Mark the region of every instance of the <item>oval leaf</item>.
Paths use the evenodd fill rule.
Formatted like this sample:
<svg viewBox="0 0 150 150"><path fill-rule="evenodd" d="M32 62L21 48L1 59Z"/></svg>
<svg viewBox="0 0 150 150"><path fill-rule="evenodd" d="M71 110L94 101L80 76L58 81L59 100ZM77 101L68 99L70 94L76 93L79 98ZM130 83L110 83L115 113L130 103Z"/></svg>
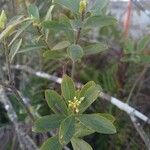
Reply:
<svg viewBox="0 0 150 150"><path fill-rule="evenodd" d="M73 100L73 99L75 95L75 86L73 81L69 76L65 75L64 75L62 80L61 87L61 91L63 96L68 103L69 100Z"/></svg>
<svg viewBox="0 0 150 150"><path fill-rule="evenodd" d="M80 122L76 124L75 128L75 132L74 136L77 137L83 137L91 134L95 132L95 131L88 128L83 124Z"/></svg>
<svg viewBox="0 0 150 150"><path fill-rule="evenodd" d="M32 4L28 6L28 12L29 16L34 18L39 19L39 12L38 7L34 4Z"/></svg>
<svg viewBox="0 0 150 150"><path fill-rule="evenodd" d="M91 16L93 17L89 17L86 21L84 25L84 27L88 28L101 27L102 27L115 24L116 23L116 19L110 16Z"/></svg>
<svg viewBox="0 0 150 150"><path fill-rule="evenodd" d="M83 48L84 54L87 55L96 54L104 51L108 49L108 46L106 44L102 43L94 43L92 44L87 46Z"/></svg>
<svg viewBox="0 0 150 150"><path fill-rule="evenodd" d="M108 2L108 0L95 0L94 4L92 0L93 5L92 3L91 5L90 12L94 15L100 15L101 14L101 10L105 7L107 6Z"/></svg>
<svg viewBox="0 0 150 150"><path fill-rule="evenodd" d="M90 81L86 83L82 88L80 92L80 97L84 97L85 93L91 86L95 86L96 85L94 81Z"/></svg>
<svg viewBox="0 0 150 150"><path fill-rule="evenodd" d="M56 3L64 6L70 10L75 13L78 13L79 9L79 4L80 0L54 0L55 4Z"/></svg>
<svg viewBox="0 0 150 150"><path fill-rule="evenodd" d="M76 61L81 59L83 55L83 49L78 45L72 44L72 45L68 47L67 52L68 50L68 54L72 60L73 61L75 62Z"/></svg>
<svg viewBox="0 0 150 150"><path fill-rule="evenodd" d="M75 131L75 117L74 116L70 116L68 117L63 121L61 123L59 133L59 140L62 145L64 145L68 144L73 136L73 135Z"/></svg>
<svg viewBox="0 0 150 150"><path fill-rule="evenodd" d="M70 44L70 42L68 41L64 41L60 42L53 47L52 50L58 50L63 49L69 46Z"/></svg>
<svg viewBox="0 0 150 150"><path fill-rule="evenodd" d="M64 101L60 95L56 92L52 90L46 90L45 93L45 97L49 107L56 113L60 113L67 114L67 107Z"/></svg>
<svg viewBox="0 0 150 150"><path fill-rule="evenodd" d="M62 147L60 143L59 144L58 136L56 136L51 138L50 138L44 142L44 143L40 149L41 150L62 150Z"/></svg>
<svg viewBox="0 0 150 150"><path fill-rule="evenodd" d="M112 122L113 124L115 120L115 118L113 116L107 113L99 113L100 115L106 118Z"/></svg>
<svg viewBox="0 0 150 150"><path fill-rule="evenodd" d="M97 98L99 96L100 90L100 88L97 84L96 86L92 86L86 91L84 95L83 94L84 99L81 103L79 107L79 112L81 113L85 111Z"/></svg>
<svg viewBox="0 0 150 150"><path fill-rule="evenodd" d="M71 142L74 150L94 150L92 148L88 143L81 139L77 138L72 138Z"/></svg>
<svg viewBox="0 0 150 150"><path fill-rule="evenodd" d="M7 22L7 17L4 10L3 9L0 15L0 30L4 29L5 28L6 20Z"/></svg>
<svg viewBox="0 0 150 150"><path fill-rule="evenodd" d="M70 28L67 27L69 26L63 23L61 23L57 21L44 21L42 24L43 27L53 30L59 31L68 30L72 30L71 26Z"/></svg>
<svg viewBox="0 0 150 150"><path fill-rule="evenodd" d="M60 115L52 114L53 115L44 116L36 120L34 124L33 131L36 132L46 132L54 129L59 128L60 124L65 118L65 117L64 115Z"/></svg>
<svg viewBox="0 0 150 150"><path fill-rule="evenodd" d="M49 50L43 53L43 57L44 57L49 60L54 60L61 59L65 59L66 57L66 56L65 52L61 51L54 51L50 50L52 51Z"/></svg>
<svg viewBox="0 0 150 150"><path fill-rule="evenodd" d="M99 114L84 114L86 115L82 115L77 118L82 122L80 123L82 123L87 127L95 131L96 132L102 133L105 134L112 134L116 133L116 129L112 123L111 121L104 117Z"/></svg>

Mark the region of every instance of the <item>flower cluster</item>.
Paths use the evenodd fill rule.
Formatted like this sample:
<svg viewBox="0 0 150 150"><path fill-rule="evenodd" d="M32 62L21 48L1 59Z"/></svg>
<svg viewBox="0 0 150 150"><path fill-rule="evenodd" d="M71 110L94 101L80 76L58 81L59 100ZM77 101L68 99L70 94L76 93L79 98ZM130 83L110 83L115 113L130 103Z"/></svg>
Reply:
<svg viewBox="0 0 150 150"><path fill-rule="evenodd" d="M74 99L71 101L69 101L69 105L68 105L71 110L75 113L78 113L79 111L79 106L84 99L84 97L81 97L79 101L75 96Z"/></svg>

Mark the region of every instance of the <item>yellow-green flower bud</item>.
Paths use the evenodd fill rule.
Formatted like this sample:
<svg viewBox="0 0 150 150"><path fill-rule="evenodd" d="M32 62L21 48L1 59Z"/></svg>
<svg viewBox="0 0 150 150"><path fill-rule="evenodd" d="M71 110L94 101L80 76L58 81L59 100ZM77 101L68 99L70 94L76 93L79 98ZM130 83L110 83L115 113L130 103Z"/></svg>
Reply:
<svg viewBox="0 0 150 150"><path fill-rule="evenodd" d="M79 13L81 14L86 10L87 4L87 0L81 0L79 6Z"/></svg>
<svg viewBox="0 0 150 150"><path fill-rule="evenodd" d="M0 15L0 30L5 28L6 20L7 22L7 17L4 10L3 9Z"/></svg>

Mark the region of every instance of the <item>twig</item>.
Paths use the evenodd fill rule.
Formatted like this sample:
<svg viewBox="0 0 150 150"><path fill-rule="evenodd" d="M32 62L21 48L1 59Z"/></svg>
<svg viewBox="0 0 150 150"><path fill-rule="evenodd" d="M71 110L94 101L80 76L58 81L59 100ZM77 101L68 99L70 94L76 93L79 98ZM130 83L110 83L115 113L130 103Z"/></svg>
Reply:
<svg viewBox="0 0 150 150"><path fill-rule="evenodd" d="M136 130L145 144L146 145L148 150L150 150L150 139L149 138L143 129L141 125L133 115L130 115L131 120Z"/></svg>
<svg viewBox="0 0 150 150"><path fill-rule="evenodd" d="M17 135L20 146L21 149L24 150L38 150L38 148L30 137L23 131L19 128L19 125L17 119L17 115L13 108L13 107L5 93L5 92L2 86L0 86L0 102L2 102L3 103L6 110L9 118L12 123L14 124L16 133Z"/></svg>
<svg viewBox="0 0 150 150"><path fill-rule="evenodd" d="M150 17L150 11L146 10L143 5L138 1L140 0L131 0L131 1L138 9L142 11L149 17Z"/></svg>
<svg viewBox="0 0 150 150"><path fill-rule="evenodd" d="M78 27L77 34L75 41L75 44L79 44L78 43L80 39L82 28L81 26L79 29ZM75 63L76 62L72 61L72 67L71 74L72 80L74 78L75 68ZM84 20L85 10L84 10L81 15L81 20L83 23Z"/></svg>
<svg viewBox="0 0 150 150"><path fill-rule="evenodd" d="M108 95L102 92L100 93L100 97L105 99L106 100L110 102L114 105L118 107L119 109L124 111L128 114L131 115L131 114L149 124L150 124L150 118L148 118L148 117L137 110L130 106L126 103L125 103L118 99Z"/></svg>
<svg viewBox="0 0 150 150"><path fill-rule="evenodd" d="M126 102L129 103L130 100L135 89L138 83L144 75L147 70L148 67L146 66L137 79L134 83L131 90L130 91L129 95Z"/></svg>
<svg viewBox="0 0 150 150"><path fill-rule="evenodd" d="M121 110L125 111L127 114L131 115L131 114L149 124L150 124L150 119L148 117L137 110L125 103L120 100L110 96L102 92L101 91L100 97L105 99L106 100L110 102L114 105ZM38 77L50 80L55 82L59 84L61 83L62 79L63 78L59 78L55 76L53 76L43 72L37 71L34 70L29 67L21 65L14 65L16 66L11 66L11 68L24 71L34 75ZM77 82L77 87L81 87L82 84L78 83Z"/></svg>
<svg viewBox="0 0 150 150"><path fill-rule="evenodd" d="M16 97L18 101L25 109L31 120L34 122L35 118L34 120L34 117L30 111L30 110L26 104L24 102L21 96L16 88L14 84L15 83L13 77L12 79L11 65L9 57L9 53L6 41L4 39L4 43L5 55L7 68L9 80L7 81L10 83L6 84L2 82L1 85L2 85L6 88L12 89L11 90Z"/></svg>

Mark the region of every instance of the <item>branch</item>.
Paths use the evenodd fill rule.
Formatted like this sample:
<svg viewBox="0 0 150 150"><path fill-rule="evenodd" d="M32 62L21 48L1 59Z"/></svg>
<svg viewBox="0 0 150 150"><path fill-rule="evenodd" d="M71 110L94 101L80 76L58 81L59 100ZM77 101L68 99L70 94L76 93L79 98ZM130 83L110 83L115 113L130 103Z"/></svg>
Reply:
<svg viewBox="0 0 150 150"><path fill-rule="evenodd" d="M131 120L136 130L145 144L146 145L148 150L150 150L150 142L149 138L143 129L141 125L134 116L130 115Z"/></svg>
<svg viewBox="0 0 150 150"><path fill-rule="evenodd" d="M0 87L0 102L2 102L7 112L7 114L10 120L14 125L15 129L18 139L20 146L21 149L24 150L38 150L38 148L30 137L23 131L21 131L23 130L19 128L19 125L17 120L17 118L18 120L17 115L14 109L13 108L13 107L5 93L5 91L1 85Z"/></svg>
<svg viewBox="0 0 150 150"><path fill-rule="evenodd" d="M121 110L125 111L127 114L131 115L131 114L136 117L140 119L149 124L150 124L150 119L145 115L140 112L127 104L118 99L108 95L102 92L100 93L100 97L105 99L106 100L110 102L114 105ZM38 71L36 71L34 70L29 67L22 65L18 65L20 64L13 66L10 67L13 69L21 70L34 75L38 77L50 80L55 82L59 84L62 82L62 78L56 77L57 76L50 75L44 72ZM81 87L81 84L79 83L77 83L77 87Z"/></svg>

